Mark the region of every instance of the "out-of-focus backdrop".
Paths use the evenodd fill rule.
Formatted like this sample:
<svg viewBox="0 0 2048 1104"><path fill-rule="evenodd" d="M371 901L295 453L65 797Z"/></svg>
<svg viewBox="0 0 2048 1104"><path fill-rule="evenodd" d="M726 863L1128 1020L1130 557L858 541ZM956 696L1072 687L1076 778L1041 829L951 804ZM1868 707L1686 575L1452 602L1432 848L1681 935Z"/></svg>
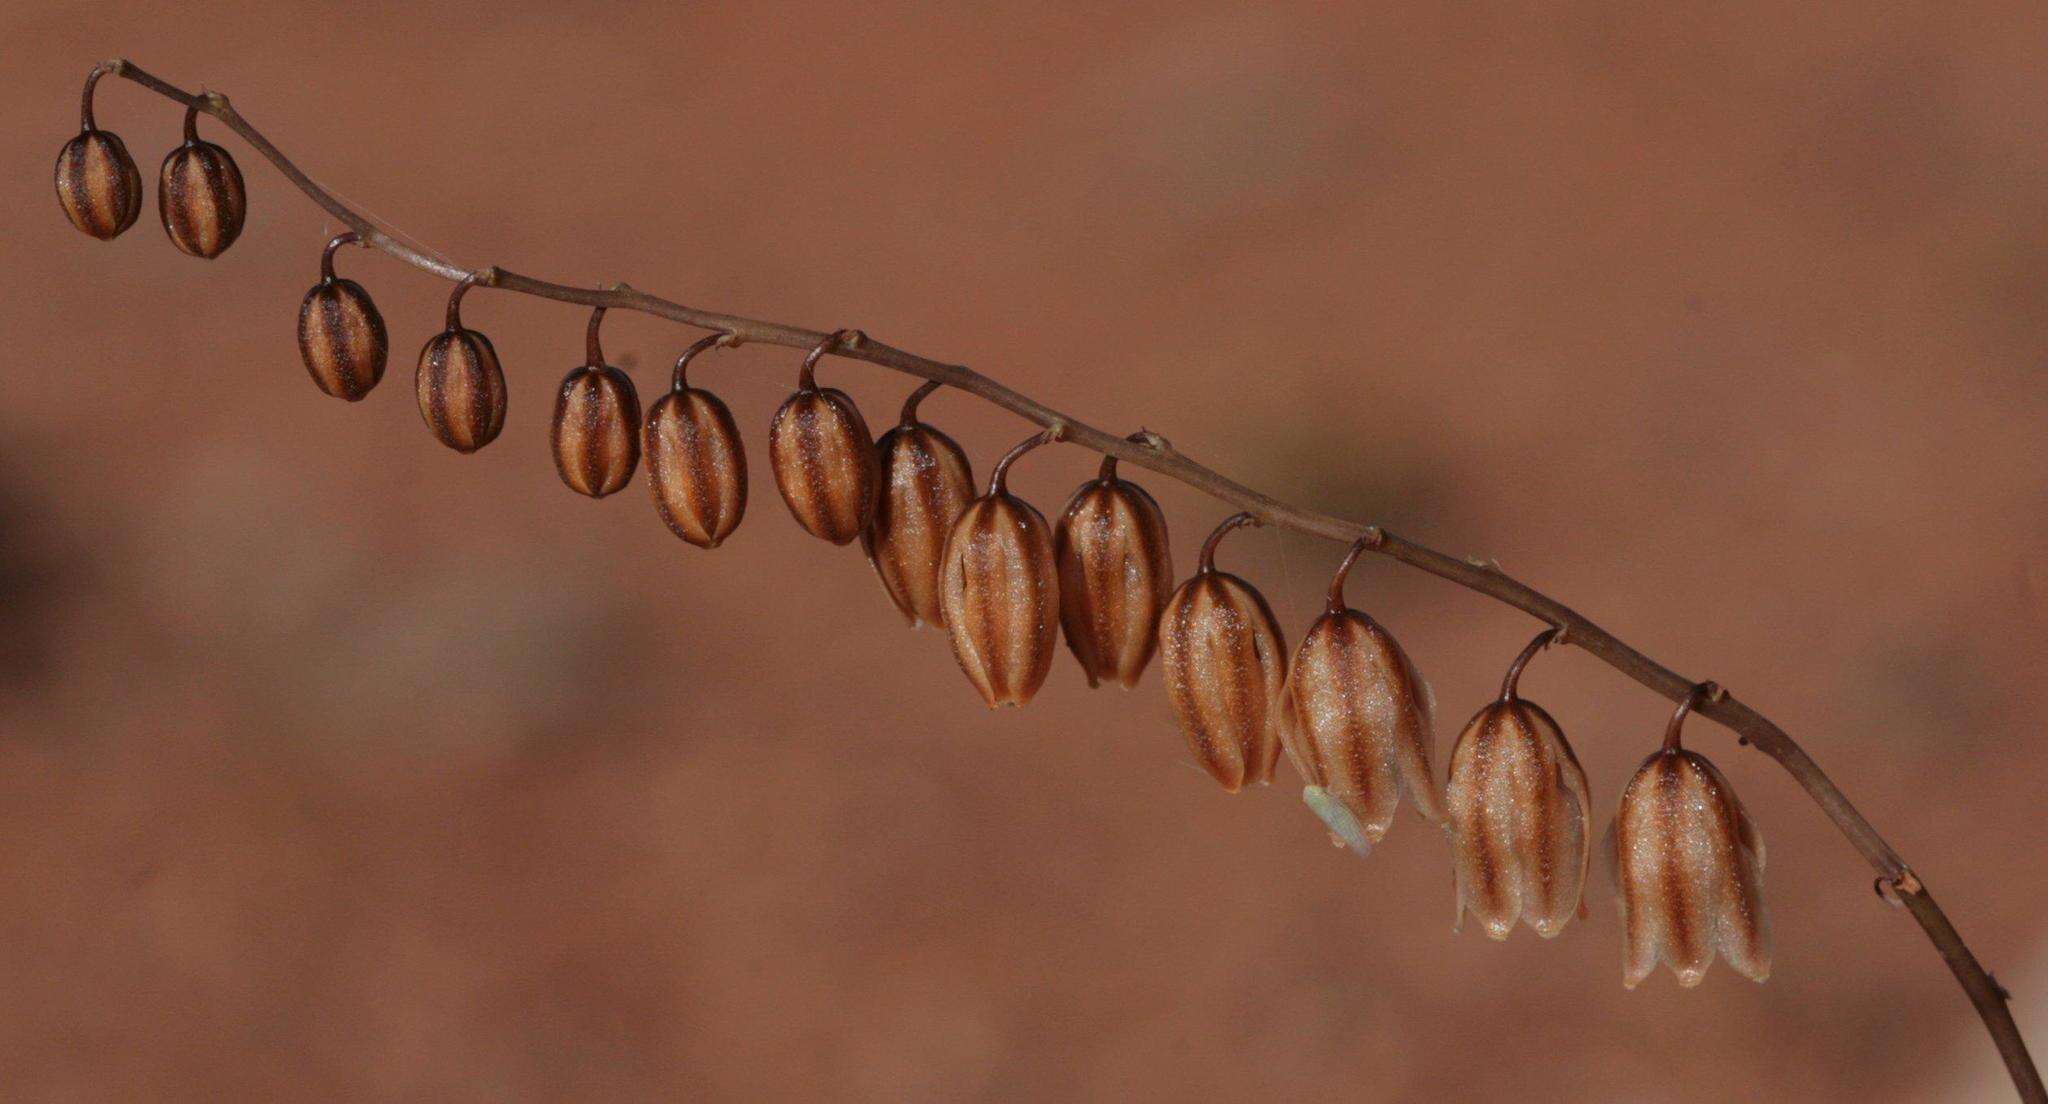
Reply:
<svg viewBox="0 0 2048 1104"><path fill-rule="evenodd" d="M641 486L595 504L557 482L545 440L554 383L582 357L582 310L478 291L466 314L498 343L513 390L503 439L469 458L431 441L410 396L414 350L437 327L447 285L361 250L338 261L383 307L394 341L390 378L359 406L319 395L297 361L292 324L333 223L231 135L252 194L244 239L211 264L173 251L154 212L110 245L72 231L52 198L51 169L91 62L122 54L182 85L218 89L336 193L450 257L819 327L844 326L981 369L1108 428L1148 427L1256 487L1500 563L1690 676L1719 678L1798 735L1936 890L2038 1034L2048 1022L2041 803L2048 310L2048 21L2034 3L1511 9L1324 5L275 5L226 1L201 7L18 5L7 10L0 320L10 359L0 419L0 1095L11 1100L1123 1099L1998 1100L2007 1089L1969 1007L1910 919L1874 898L1871 874L1786 775L1704 722L1692 742L1724 767L1768 839L1778 973L1760 988L1718 967L1699 990L1623 989L1611 891L1557 941L1454 933L1446 844L1411 815L1367 861L1330 847L1293 780L1233 798L1189 765L1157 685L1089 692L1066 656L1029 709L985 712L938 635L904 628L858 554L802 535L766 477L764 432L800 354L761 346L706 358L695 378L727 398L747 431L758 478L739 534L708 555L667 534ZM1443 582L1368 561L1351 592L1405 642L1440 694L1445 744L1538 625ZM1524 688L1561 718L1589 771L1602 826L1669 706L1580 653L1539 657ZM1273 533L1243 534L1224 553L1300 634L1340 549ZM181 120L171 103L109 79L98 111L152 177ZM650 397L692 331L631 315L608 323L607 345ZM963 396L924 406L985 468L1025 427ZM1019 466L1015 486L1050 511L1095 465L1053 448ZM1143 475L1169 512L1183 570L1220 505ZM910 382L860 364L822 369L885 425Z"/></svg>

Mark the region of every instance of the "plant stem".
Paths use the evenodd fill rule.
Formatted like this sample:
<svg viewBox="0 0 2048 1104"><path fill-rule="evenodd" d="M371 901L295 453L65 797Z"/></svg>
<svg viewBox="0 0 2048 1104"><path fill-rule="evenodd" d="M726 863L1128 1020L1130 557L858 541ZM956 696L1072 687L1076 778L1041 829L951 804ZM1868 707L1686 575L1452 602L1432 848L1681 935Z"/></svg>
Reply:
<svg viewBox="0 0 2048 1104"><path fill-rule="evenodd" d="M1282 502L1196 462L1154 434L1128 439L1101 430L964 366L928 359L877 341L694 308L617 284L601 291L555 283L494 267L472 271L401 242L314 182L217 93L192 94L163 81L121 58L97 66L89 82L101 73L115 74L217 120L242 138L321 208L360 235L361 243L445 280L460 281L473 275L477 285L568 303L635 311L730 335L729 344L751 342L832 352L965 391L1047 429L1061 429L1061 439L1167 476L1245 512L1253 522L1372 550L1516 608L1558 629L1562 639L1677 704L1690 700L1698 683L1662 666L1558 601L1509 576L1491 563L1460 559L1382 529ZM1985 971L1917 875L1809 755L1781 727L1729 694L1698 703L1695 712L1726 727L1786 769L1878 874L1878 883L1903 903L1941 955L1983 1019L2023 1102L2048 1104L2048 1094L2007 1006L2009 995Z"/></svg>

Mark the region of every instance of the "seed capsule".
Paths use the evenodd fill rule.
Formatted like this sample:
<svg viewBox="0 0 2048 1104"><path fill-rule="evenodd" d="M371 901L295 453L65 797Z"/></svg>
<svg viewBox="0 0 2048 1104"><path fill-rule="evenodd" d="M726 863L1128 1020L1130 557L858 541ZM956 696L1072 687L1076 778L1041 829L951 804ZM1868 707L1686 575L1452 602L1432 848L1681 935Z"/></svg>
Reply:
<svg viewBox="0 0 2048 1104"><path fill-rule="evenodd" d="M626 485L639 461L641 415L634 383L624 372L604 362L598 331L607 308L596 307L587 328L587 363L570 371L560 385L551 433L556 468L563 482L573 490L593 498L603 498Z"/></svg>
<svg viewBox="0 0 2048 1104"><path fill-rule="evenodd" d="M876 506L880 484L880 469L873 438L852 399L837 388L817 388L813 375L816 362L826 352L843 344L850 348L865 339L858 330L833 333L810 352L800 369L798 389L775 414L770 430L770 460L780 494L798 523L810 534L841 546L854 540L868 527Z"/></svg>
<svg viewBox="0 0 2048 1104"><path fill-rule="evenodd" d="M502 429L507 409L507 388L496 352L486 334L463 327L459 312L460 299L477 280L473 273L459 281L450 295L444 331L430 339L422 348L416 373L416 397L424 422L439 441L462 454L472 453L493 441Z"/></svg>
<svg viewBox="0 0 2048 1104"><path fill-rule="evenodd" d="M100 240L111 240L133 225L138 217L143 195L139 170L119 136L96 128L93 110L93 89L104 70L95 66L86 80L81 106L81 133L64 146L57 158L55 174L57 196L66 215L77 229Z"/></svg>
<svg viewBox="0 0 2048 1104"><path fill-rule="evenodd" d="M1384 837L1404 790L1424 817L1441 825L1444 820L1438 788L1432 774L1433 717L1428 690L1400 645L1373 619L1343 602L1344 577L1370 541L1362 540L1348 553L1331 585L1326 611L1312 626L1295 652L1288 678L1294 708L1289 752L1298 772L1353 815L1368 843Z"/></svg>
<svg viewBox="0 0 2048 1104"><path fill-rule="evenodd" d="M355 232L347 232L332 239L322 255L321 280L305 296L299 313L297 333L302 359L317 386L325 393L351 402L361 400L381 379L386 367L388 341L384 320L366 291L357 282L334 275L333 254L339 246L360 240Z"/></svg>
<svg viewBox="0 0 2048 1104"><path fill-rule="evenodd" d="M188 107L185 119L183 144L167 156L160 170L158 196L160 216L166 233L177 248L191 256L214 259L232 245L243 229L246 213L246 194L239 168L226 149L198 138L196 130L197 103Z"/></svg>
<svg viewBox="0 0 2048 1104"><path fill-rule="evenodd" d="M1060 574L1061 620L1066 642L1093 688L1103 679L1133 688L1157 648L1159 618L1172 589L1174 577L1164 515L1154 499L1142 487L1118 478L1116 457L1104 458L1098 478L1079 488L1061 514L1055 533L1055 554Z"/></svg>
<svg viewBox="0 0 2048 1104"><path fill-rule="evenodd" d="M1739 974L1762 983L1770 974L1771 941L1761 884L1765 854L1762 840L1726 780L1706 759L1680 747L1680 727L1695 701L1716 688L1705 683L1673 712L1663 748L1647 758L1624 791L1608 840L1608 856L1614 872L1624 932L1624 984L1632 989L1654 972L1659 960L1670 967L1683 987L1698 985L1718 951Z"/></svg>
<svg viewBox="0 0 2048 1104"><path fill-rule="evenodd" d="M1277 700L1285 684L1287 659L1283 634L1263 596L1240 577L1215 570L1214 551L1224 535L1240 525L1258 524L1250 514L1238 514L1222 522L1203 545L1197 573L1172 593L1161 615L1158 633L1163 675L1171 708L1196 759L1230 792L1269 779L1280 751Z"/></svg>
<svg viewBox="0 0 2048 1104"><path fill-rule="evenodd" d="M1017 445L993 469L988 495L971 502L953 525L943 553L941 576L942 612L956 660L990 707L1024 704L1037 692L1048 674L1057 640L1058 584L1050 528L1038 510L1008 492L1006 478L1010 466L1025 452L1058 437L1052 430Z"/></svg>
<svg viewBox="0 0 2048 1104"><path fill-rule="evenodd" d="M950 436L918 419L918 404L940 385L929 381L915 390L905 402L900 422L876 442L882 485L871 526L862 535L863 545L886 592L911 625L943 625L940 579L943 553L954 523L975 496L971 465L964 451Z"/></svg>
<svg viewBox="0 0 2048 1104"><path fill-rule="evenodd" d="M1554 719L1540 707L1517 696L1518 678L1530 658L1555 638L1557 630L1548 630L1535 639L1509 669L1499 699L1482 708L1461 733L1452 751L1445 803L1453 833L1454 875L1460 917L1475 916L1491 939L1506 939L1519 919L1547 939L1556 936L1580 909L1590 851L1588 786L1585 775Z"/></svg>
<svg viewBox="0 0 2048 1104"><path fill-rule="evenodd" d="M686 542L704 549L716 548L737 528L744 514L747 490L746 458L739 432L728 407L712 393L687 385L687 364L700 353L732 338L720 332L699 340L680 356L675 366L672 390L653 405L646 422L645 439L649 484L657 511L668 528Z"/></svg>

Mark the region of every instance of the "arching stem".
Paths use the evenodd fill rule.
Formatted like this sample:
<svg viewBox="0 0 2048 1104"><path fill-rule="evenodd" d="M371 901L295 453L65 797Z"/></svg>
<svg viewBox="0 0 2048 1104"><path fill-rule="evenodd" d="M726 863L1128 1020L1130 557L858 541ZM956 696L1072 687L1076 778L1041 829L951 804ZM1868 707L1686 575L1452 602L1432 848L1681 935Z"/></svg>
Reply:
<svg viewBox="0 0 2048 1104"><path fill-rule="evenodd" d="M1063 426L1055 425L1024 440L1010 450L998 461L993 470L987 496L995 497L1007 494L1007 476L1010 468L1018 458L1039 446L1063 439L1064 433Z"/></svg>
<svg viewBox="0 0 2048 1104"><path fill-rule="evenodd" d="M1198 574L1210 574L1215 572L1214 558L1217 547L1225 535L1237 528L1245 526L1257 527L1263 524L1259 519L1249 512L1240 512L1225 519L1216 527L1204 542L1198 559Z"/></svg>
<svg viewBox="0 0 2048 1104"><path fill-rule="evenodd" d="M1517 697L1519 679L1530 660L1540 651L1551 644L1559 635L1560 630L1553 627L1538 633L1515 659L1508 670L1504 679L1499 700L1504 703L1514 701Z"/></svg>
<svg viewBox="0 0 2048 1104"><path fill-rule="evenodd" d="M588 366L599 366L605 364L600 339L600 327L608 308L601 305L594 308L588 323L586 343L586 362Z"/></svg>
<svg viewBox="0 0 2048 1104"><path fill-rule="evenodd" d="M844 329L828 334L812 348L801 365L798 380L798 390L807 392L817 390L814 378L815 365L828 352L856 348L866 341L866 335L858 329Z"/></svg>
<svg viewBox="0 0 2048 1104"><path fill-rule="evenodd" d="M899 425L907 428L918 423L918 409L921 402L943 385L937 381L926 381L912 391L905 400L901 409Z"/></svg>
<svg viewBox="0 0 2048 1104"><path fill-rule="evenodd" d="M94 109L95 88L98 81L109 69L104 62L95 66L89 73L84 83L81 101L81 122L82 130L88 132L97 130Z"/></svg>
<svg viewBox="0 0 2048 1104"><path fill-rule="evenodd" d="M1682 749L1681 730L1686 717L1699 705L1716 698L1722 693L1720 687L1712 681L1698 683L1677 706L1669 721L1662 746L1664 750L1674 752Z"/></svg>
<svg viewBox="0 0 2048 1104"><path fill-rule="evenodd" d="M459 311L461 301L466 294L478 281L478 275L472 272L465 275L458 280L450 294L446 310L446 329L451 332L463 329Z"/></svg>
<svg viewBox="0 0 2048 1104"><path fill-rule="evenodd" d="M716 346L730 343L732 336L729 332L717 332L700 339L687 348L677 359L674 369L672 387L673 391L680 393L687 390L686 370L690 362L700 354Z"/></svg>
<svg viewBox="0 0 2048 1104"><path fill-rule="evenodd" d="M360 242L361 238L355 231L351 230L337 235L328 242L323 251L321 261L321 278L324 283L330 283L336 279L333 260L335 252L344 245Z"/></svg>
<svg viewBox="0 0 2048 1104"><path fill-rule="evenodd" d="M196 129L196 119L202 100L196 99L187 105L183 123L183 139L186 145L196 145L199 141Z"/></svg>
<svg viewBox="0 0 2048 1104"><path fill-rule="evenodd" d="M1359 538L1353 543L1337 569L1329 588L1326 605L1327 613L1340 613L1347 608L1344 596L1344 588L1349 572L1364 552L1376 549L1383 539L1382 532L1375 528Z"/></svg>

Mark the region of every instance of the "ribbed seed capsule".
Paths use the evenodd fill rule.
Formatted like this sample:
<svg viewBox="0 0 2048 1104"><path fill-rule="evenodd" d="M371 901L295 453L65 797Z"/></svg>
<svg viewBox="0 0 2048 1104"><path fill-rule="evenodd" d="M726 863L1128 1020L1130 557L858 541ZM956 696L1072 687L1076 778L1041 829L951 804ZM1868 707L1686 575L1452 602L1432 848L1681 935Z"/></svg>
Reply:
<svg viewBox="0 0 2048 1104"><path fill-rule="evenodd" d="M503 427L507 408L507 388L496 352L486 334L463 327L459 312L460 299L477 280L473 273L457 283L447 305L446 328L423 345L416 373L416 397L424 422L439 441L462 454L471 453L494 441Z"/></svg>
<svg viewBox="0 0 2048 1104"><path fill-rule="evenodd" d="M1128 688L1135 686L1157 648L1159 617L1172 590L1174 578L1164 515L1154 499L1141 487L1118 477L1116 457L1105 457L1098 478L1080 487L1063 510L1055 530L1055 555L1060 574L1061 620L1066 642L1093 688L1105 679Z"/></svg>
<svg viewBox="0 0 2048 1104"><path fill-rule="evenodd" d="M64 212L77 229L100 240L111 240L134 224L138 217L143 196L139 170L119 136L96 128L93 110L93 89L104 70L96 66L86 78L81 106L81 133L65 145L57 157L55 176L57 194Z"/></svg>
<svg viewBox="0 0 2048 1104"><path fill-rule="evenodd" d="M1405 791L1424 817L1440 824L1444 821L1439 790L1432 772L1433 722L1430 693L1400 645L1373 619L1343 602L1343 584L1350 568L1370 543L1369 537L1352 546L1332 582L1326 611L1312 626L1295 652L1287 680L1293 711L1287 726L1289 755L1299 773L1329 801L1348 810L1368 844L1382 839Z"/></svg>
<svg viewBox="0 0 2048 1104"><path fill-rule="evenodd" d="M333 254L340 246L360 240L356 233L348 232L331 239L322 255L321 280L305 296L299 313L297 333L302 359L317 386L325 393L351 402L361 400L381 380L387 362L388 342L385 323L369 295L357 282L334 275Z"/></svg>
<svg viewBox="0 0 2048 1104"><path fill-rule="evenodd" d="M873 437L851 398L837 389L816 387L814 367L824 353L838 347L857 345L865 336L852 330L833 333L810 352L800 369L798 389L775 414L770 431L770 460L780 494L798 523L810 534L840 546L852 542L868 527L875 510L880 484L880 470Z"/></svg>
<svg viewBox="0 0 2048 1104"><path fill-rule="evenodd" d="M198 138L196 130L197 103L186 109L183 144L167 156L160 170L158 197L160 217L166 233L176 247L191 256L210 259L218 256L233 244L243 229L246 213L246 195L240 171L226 149Z"/></svg>
<svg viewBox="0 0 2048 1104"><path fill-rule="evenodd" d="M602 498L627 485L639 460L641 413L634 384L624 372L604 362L598 331L607 308L595 307L587 331L587 363L568 372L559 388L551 435L556 468L563 482L573 490L593 498Z"/></svg>
<svg viewBox="0 0 2048 1104"><path fill-rule="evenodd" d="M1608 855L1618 889L1617 900L1624 927L1624 984L1632 989L1651 974L1660 960L1671 968L1683 987L1698 985L1718 953L1740 974L1760 983L1768 978L1771 966L1771 939L1761 886L1765 852L1762 840L1724 777L1704 757L1682 749L1679 738L1682 721L1698 699L1716 689L1706 683L1675 710L1662 748L1648 757L1624 791L1608 840Z"/></svg>
<svg viewBox="0 0 2048 1104"><path fill-rule="evenodd" d="M727 406L712 393L688 386L686 372L690 361L707 349L731 339L729 334L713 334L695 343L678 358L671 391L655 402L646 419L645 440L649 485L657 511L668 528L686 542L704 549L716 548L737 528L744 514L747 490L746 456L737 426Z"/></svg>
<svg viewBox="0 0 2048 1104"><path fill-rule="evenodd" d="M970 503L954 524L944 550L941 573L942 612L956 660L990 707L1025 704L1040 688L1049 671L1056 646L1058 610L1058 585L1050 528L1038 510L1007 492L1007 471L1021 454L1058 437L1050 430L1021 443L999 461L993 471L988 494Z"/></svg>
<svg viewBox="0 0 2048 1104"><path fill-rule="evenodd" d="M1480 710L1462 732L1452 750L1445 802L1453 834L1454 874L1459 916L1473 915L1492 939L1505 939L1519 920L1546 938L1555 937L1582 908L1581 900L1590 851L1588 787L1585 774L1556 722L1541 707L1518 697L1518 678L1531 657L1555 638L1557 630L1548 630L1536 637L1511 666L1498 699Z"/></svg>
<svg viewBox="0 0 2048 1104"><path fill-rule="evenodd" d="M1248 513L1226 519L1204 542L1197 573L1172 593L1161 615L1158 633L1163 676L1172 711L1197 761L1231 793L1246 785L1269 780L1280 750L1277 701L1286 680L1286 651L1282 630L1262 595L1240 577L1215 570L1214 553L1222 537L1237 526L1257 523Z"/></svg>
<svg viewBox="0 0 2048 1104"><path fill-rule="evenodd" d="M918 419L918 405L940 385L930 381L915 389L905 403L899 424L882 435L876 446L882 483L873 520L862 536L863 545L886 592L911 625L943 625L940 578L943 553L954 524L975 496L971 465L964 451L950 436Z"/></svg>

